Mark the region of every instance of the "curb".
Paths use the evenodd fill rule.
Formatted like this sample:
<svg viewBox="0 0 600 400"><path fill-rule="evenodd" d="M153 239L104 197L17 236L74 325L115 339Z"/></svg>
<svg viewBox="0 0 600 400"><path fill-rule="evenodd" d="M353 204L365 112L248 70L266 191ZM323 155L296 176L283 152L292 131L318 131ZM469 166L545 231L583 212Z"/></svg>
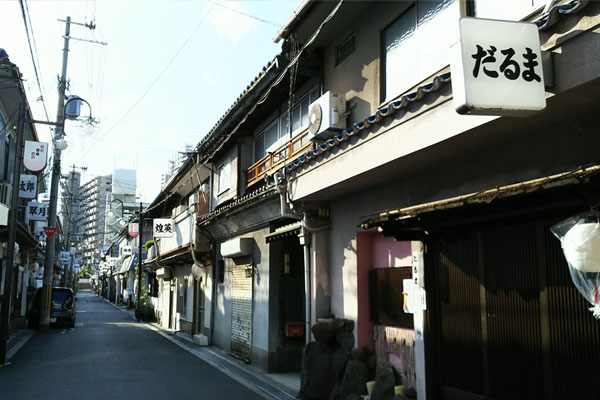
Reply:
<svg viewBox="0 0 600 400"><path fill-rule="evenodd" d="M25 345L34 334L32 330L25 329L20 331L7 342L6 363Z"/></svg>

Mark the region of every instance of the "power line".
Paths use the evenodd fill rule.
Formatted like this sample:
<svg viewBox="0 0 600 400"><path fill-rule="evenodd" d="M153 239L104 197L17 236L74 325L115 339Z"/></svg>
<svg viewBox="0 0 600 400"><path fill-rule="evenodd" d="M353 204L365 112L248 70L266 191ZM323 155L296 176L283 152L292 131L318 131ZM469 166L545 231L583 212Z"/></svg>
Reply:
<svg viewBox="0 0 600 400"><path fill-rule="evenodd" d="M218 2L208 0L208 2L216 5L223 8L239 14L243 15L260 22L274 26L278 28L280 27L280 24L263 19L260 18L245 12L227 6Z"/></svg>
<svg viewBox="0 0 600 400"><path fill-rule="evenodd" d="M33 29L31 22L29 11L26 0L19 0L20 5L24 24L27 37L30 53L38 87L40 94L40 100L41 100L46 118L47 121L49 118L44 100L44 92L42 89L42 85L38 70L37 64L39 64L39 59L37 51ZM30 28L31 26L31 36L30 33ZM33 40L33 46L31 45Z"/></svg>
<svg viewBox="0 0 600 400"><path fill-rule="evenodd" d="M115 129L141 102L152 89L168 69L192 38L211 12L213 6L212 6L201 19L197 25L163 69L149 86L140 97L124 115L109 129L92 144L89 149L85 151L77 161L78 162L82 160L84 156L86 156L97 143Z"/></svg>

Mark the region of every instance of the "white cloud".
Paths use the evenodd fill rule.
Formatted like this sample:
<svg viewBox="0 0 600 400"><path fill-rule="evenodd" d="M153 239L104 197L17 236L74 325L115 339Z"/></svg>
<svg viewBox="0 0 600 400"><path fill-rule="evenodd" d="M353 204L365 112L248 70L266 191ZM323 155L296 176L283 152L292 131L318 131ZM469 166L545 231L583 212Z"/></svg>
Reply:
<svg viewBox="0 0 600 400"><path fill-rule="evenodd" d="M249 10L239 1L234 0L225 2L224 1L223 6L215 5L209 16L211 22L215 28L219 36L227 39L235 45L239 43L245 35L257 28L257 22L250 17L231 10L237 10L242 13L250 14Z"/></svg>

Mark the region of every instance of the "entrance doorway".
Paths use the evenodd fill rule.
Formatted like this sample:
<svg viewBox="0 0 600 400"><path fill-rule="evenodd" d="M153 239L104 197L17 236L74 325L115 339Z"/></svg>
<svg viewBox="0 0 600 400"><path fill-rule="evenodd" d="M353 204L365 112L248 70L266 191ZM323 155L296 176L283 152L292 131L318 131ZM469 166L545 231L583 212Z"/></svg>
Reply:
<svg viewBox="0 0 600 400"><path fill-rule="evenodd" d="M588 304L572 284L559 242L549 231L550 223L538 221L520 225L497 225L487 229L468 229L440 234L430 243L435 291L434 313L438 399L528 399L595 398L600 391L600 325L588 310Z"/></svg>

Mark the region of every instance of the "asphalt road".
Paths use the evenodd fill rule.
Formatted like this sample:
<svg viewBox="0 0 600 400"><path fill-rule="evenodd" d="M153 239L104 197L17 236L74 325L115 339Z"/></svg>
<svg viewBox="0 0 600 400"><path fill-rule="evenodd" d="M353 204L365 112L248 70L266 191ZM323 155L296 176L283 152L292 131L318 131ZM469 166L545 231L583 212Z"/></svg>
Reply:
<svg viewBox="0 0 600 400"><path fill-rule="evenodd" d="M127 314L115 308L89 292L79 292L77 304L77 324L75 329L38 331L11 360L10 364L0 367L0 400L32 399L56 400L81 399L146 399L197 399L242 400L263 399L259 394L171 342L144 325L136 322Z"/></svg>

